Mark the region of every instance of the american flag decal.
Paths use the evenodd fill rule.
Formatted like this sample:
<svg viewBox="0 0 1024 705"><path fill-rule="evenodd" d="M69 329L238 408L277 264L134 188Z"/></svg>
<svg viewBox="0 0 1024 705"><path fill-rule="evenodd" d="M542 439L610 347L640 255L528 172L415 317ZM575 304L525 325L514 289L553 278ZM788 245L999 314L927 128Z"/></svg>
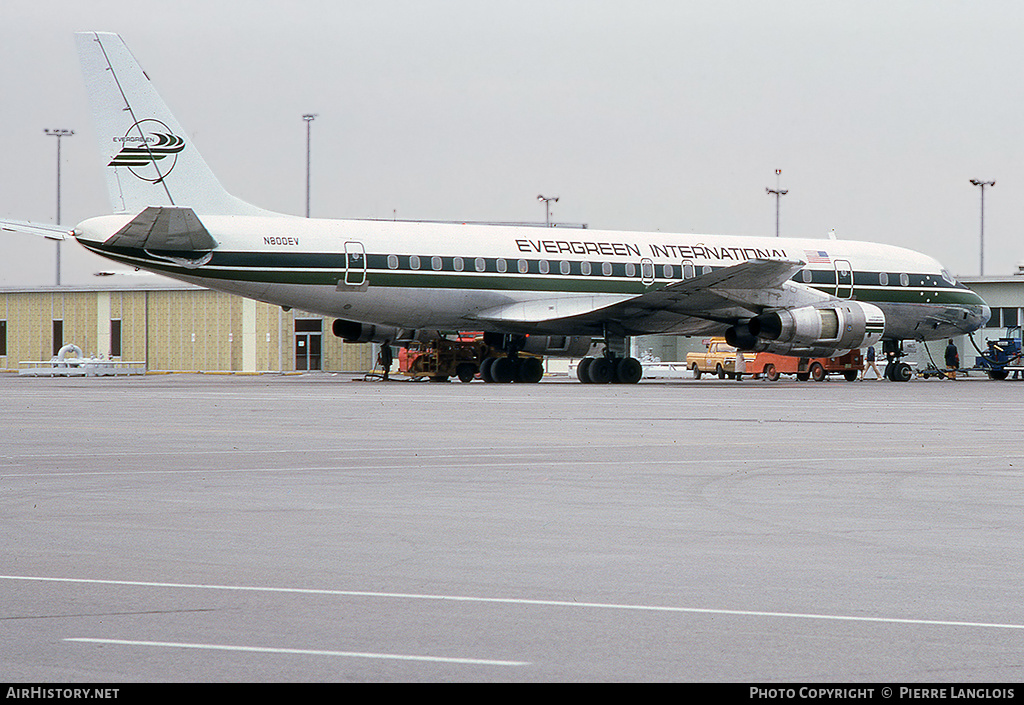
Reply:
<svg viewBox="0 0 1024 705"><path fill-rule="evenodd" d="M825 251L813 251L805 250L805 256L809 264L830 264L831 261L827 252Z"/></svg>

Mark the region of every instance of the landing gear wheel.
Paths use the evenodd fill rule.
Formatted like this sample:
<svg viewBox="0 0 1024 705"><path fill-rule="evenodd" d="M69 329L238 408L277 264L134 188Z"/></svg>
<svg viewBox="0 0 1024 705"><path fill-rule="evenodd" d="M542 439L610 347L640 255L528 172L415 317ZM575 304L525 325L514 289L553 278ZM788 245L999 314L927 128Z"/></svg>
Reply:
<svg viewBox="0 0 1024 705"><path fill-rule="evenodd" d="M490 369L491 376L496 383L510 383L516 378L518 369L518 360L506 357L496 358Z"/></svg>
<svg viewBox="0 0 1024 705"><path fill-rule="evenodd" d="M765 369L764 373L766 380L774 382L780 380L780 374L774 364L768 364Z"/></svg>
<svg viewBox="0 0 1024 705"><path fill-rule="evenodd" d="M894 366L893 375L893 381L902 382L909 382L912 376L912 369L910 365L906 363L900 362Z"/></svg>
<svg viewBox="0 0 1024 705"><path fill-rule="evenodd" d="M544 372L543 365L540 359L536 358L522 358L520 362L517 374L516 381L524 383L538 383L543 377Z"/></svg>
<svg viewBox="0 0 1024 705"><path fill-rule="evenodd" d="M491 369L497 358L491 357L487 357L482 362L480 368L480 375L483 380L488 383L492 383L496 381L491 374Z"/></svg>
<svg viewBox="0 0 1024 705"><path fill-rule="evenodd" d="M588 372L589 377L592 383L599 384L606 384L612 381L614 374L614 367L612 361L607 358L595 358L589 367Z"/></svg>
<svg viewBox="0 0 1024 705"><path fill-rule="evenodd" d="M460 381L465 383L472 382L477 372L476 364L466 362L458 365L456 369L456 374Z"/></svg>
<svg viewBox="0 0 1024 705"><path fill-rule="evenodd" d="M595 358L585 357L579 361L576 371L577 377L580 382L586 384L590 384L591 382L589 375L589 368Z"/></svg>
<svg viewBox="0 0 1024 705"><path fill-rule="evenodd" d="M617 383L626 384L635 384L639 382L643 375L643 369L641 363L633 357L618 359L615 364L615 375Z"/></svg>
<svg viewBox="0 0 1024 705"><path fill-rule="evenodd" d="M810 377L816 382L824 381L827 375L823 366L819 363L815 362L811 366L809 370Z"/></svg>

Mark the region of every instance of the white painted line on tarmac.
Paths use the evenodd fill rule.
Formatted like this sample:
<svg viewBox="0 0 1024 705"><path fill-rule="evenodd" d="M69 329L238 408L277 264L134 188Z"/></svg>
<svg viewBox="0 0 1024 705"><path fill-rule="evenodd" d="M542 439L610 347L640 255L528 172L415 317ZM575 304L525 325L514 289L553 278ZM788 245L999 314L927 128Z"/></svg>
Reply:
<svg viewBox="0 0 1024 705"><path fill-rule="evenodd" d="M81 638L67 638L63 641L73 642L117 645L211 650L243 652L297 655L303 655L360 658L474 665L499 666L527 666L530 662L509 661L482 659L392 654L269 647L255 647L235 645L206 644L127 640L79 637Z"/></svg>
<svg viewBox="0 0 1024 705"><path fill-rule="evenodd" d="M381 599L395 599L550 607L563 607L611 610L770 618L932 626L1018 630L1024 630L1024 624L886 617L727 609L552 600L399 593L303 588L213 585L114 580L0 575L0 580L49 582L185 589L294 594Z"/></svg>

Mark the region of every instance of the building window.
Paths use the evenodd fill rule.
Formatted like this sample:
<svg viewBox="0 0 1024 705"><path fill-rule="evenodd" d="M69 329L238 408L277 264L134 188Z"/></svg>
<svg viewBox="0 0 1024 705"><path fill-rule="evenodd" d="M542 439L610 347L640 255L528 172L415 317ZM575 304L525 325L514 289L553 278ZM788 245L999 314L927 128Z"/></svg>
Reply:
<svg viewBox="0 0 1024 705"><path fill-rule="evenodd" d="M1018 308L1002 308L1002 327L1013 327L1018 326Z"/></svg>
<svg viewBox="0 0 1024 705"><path fill-rule="evenodd" d="M52 321L52 353L55 357L64 345L63 340L63 320L58 319Z"/></svg>
<svg viewBox="0 0 1024 705"><path fill-rule="evenodd" d="M0 320L0 356L7 356L7 320Z"/></svg>
<svg viewBox="0 0 1024 705"><path fill-rule="evenodd" d="M110 357L120 357L122 354L122 320L118 319L112 319L110 323Z"/></svg>

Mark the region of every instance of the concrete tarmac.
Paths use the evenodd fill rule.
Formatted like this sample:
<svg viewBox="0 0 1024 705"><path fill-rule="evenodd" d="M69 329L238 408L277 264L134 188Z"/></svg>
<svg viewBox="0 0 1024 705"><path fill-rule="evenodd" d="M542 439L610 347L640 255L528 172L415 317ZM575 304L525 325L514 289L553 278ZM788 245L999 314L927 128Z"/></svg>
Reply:
<svg viewBox="0 0 1024 705"><path fill-rule="evenodd" d="M1024 681L1024 452L1021 447L1024 384L983 380L819 383L702 380L598 386L548 380L536 385L365 383L343 375L166 377L45 379L1 375L0 672L8 682L423 681L1006 682Z"/></svg>

